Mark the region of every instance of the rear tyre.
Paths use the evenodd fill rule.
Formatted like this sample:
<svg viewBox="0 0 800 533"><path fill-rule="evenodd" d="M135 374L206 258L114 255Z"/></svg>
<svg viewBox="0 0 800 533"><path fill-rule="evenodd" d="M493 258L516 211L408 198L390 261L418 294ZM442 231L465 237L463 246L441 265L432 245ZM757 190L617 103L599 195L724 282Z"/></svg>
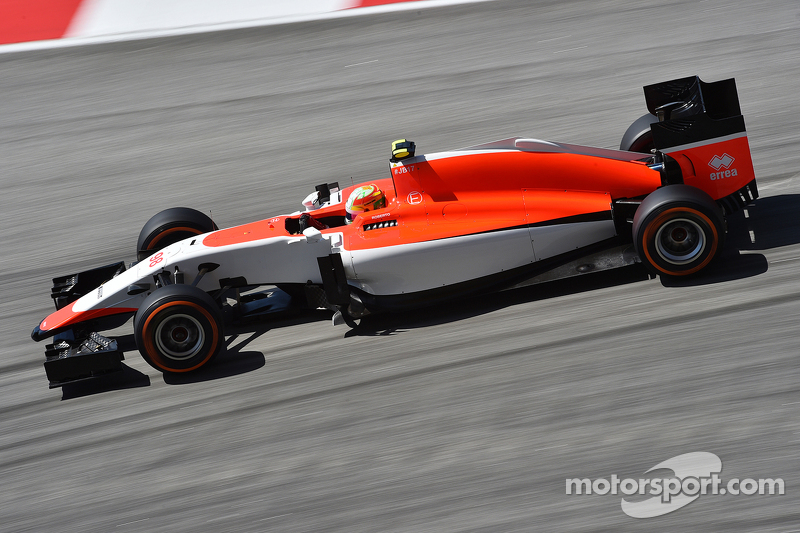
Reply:
<svg viewBox="0 0 800 533"><path fill-rule="evenodd" d="M208 364L219 352L224 342L223 324L220 309L211 297L199 288L188 285L169 285L156 290L145 299L134 319L135 341L138 348L145 361L159 371L179 373L194 371Z"/></svg>
<svg viewBox="0 0 800 533"><path fill-rule="evenodd" d="M652 123L658 122L658 117L649 113L641 117L631 124L624 134L620 144L620 150L650 154L655 147L652 134L650 127Z"/></svg>
<svg viewBox="0 0 800 533"><path fill-rule="evenodd" d="M142 261L154 253L170 245L190 237L210 232L218 229L211 219L203 213L194 209L182 207L177 207L162 211L152 217L143 227L137 240L137 260Z"/></svg>
<svg viewBox="0 0 800 533"><path fill-rule="evenodd" d="M658 189L646 197L635 213L633 224L634 243L643 263L655 274L670 276L685 276L697 273L708 266L717 256L722 248L724 240L724 220L720 209L708 194L698 189L684 185L672 185Z"/></svg>
<svg viewBox="0 0 800 533"><path fill-rule="evenodd" d="M633 141L628 149L628 151L641 153L646 154L651 154L655 147L652 133L648 131L643 133Z"/></svg>

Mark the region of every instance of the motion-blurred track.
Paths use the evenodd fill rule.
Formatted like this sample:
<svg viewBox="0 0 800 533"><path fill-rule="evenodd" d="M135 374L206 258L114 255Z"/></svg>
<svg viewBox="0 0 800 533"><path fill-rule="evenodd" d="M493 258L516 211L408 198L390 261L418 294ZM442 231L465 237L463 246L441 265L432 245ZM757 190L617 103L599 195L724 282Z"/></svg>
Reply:
<svg viewBox="0 0 800 533"><path fill-rule="evenodd" d="M496 2L193 36L0 56L0 102L2 349L0 360L0 531L348 531L791 531L799 529L800 395L796 325L800 317L800 173L800 118L794 101L800 82L800 5L793 1ZM116 378L49 391L41 364L43 345L30 341L30 329L50 311L50 277L132 257L140 225L160 209L185 204L210 213L221 228L295 209L316 183L386 177L389 142L411 137L422 154L517 135L614 148L628 124L644 112L642 85L697 74L708 82L735 76L763 198L731 221L726 259L704 277L678 284L647 279L638 268L518 291L408 315L372 317L360 333L330 325L330 314L319 312L234 330L227 354L205 373L185 379L164 378L145 364L125 335L127 371ZM658 518L635 520L620 511L620 495L565 495L565 478L635 478L669 457L696 451L715 452L723 461L722 478L783 478L785 496L704 496L685 508Z"/></svg>

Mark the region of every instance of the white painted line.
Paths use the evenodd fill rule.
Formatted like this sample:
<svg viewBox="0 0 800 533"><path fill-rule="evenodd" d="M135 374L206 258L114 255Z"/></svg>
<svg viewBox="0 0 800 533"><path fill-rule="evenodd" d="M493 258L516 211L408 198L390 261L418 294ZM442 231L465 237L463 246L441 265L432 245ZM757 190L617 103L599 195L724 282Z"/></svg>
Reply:
<svg viewBox="0 0 800 533"><path fill-rule="evenodd" d="M547 447L536 449L533 450L534 452L552 449L564 447L568 446L568 444L563 444L565 445L559 445L555 446Z"/></svg>
<svg viewBox="0 0 800 533"><path fill-rule="evenodd" d="M781 111L777 111L750 115L754 118L759 117L757 118L763 117L776 116L781 115L785 115L787 111L783 110Z"/></svg>
<svg viewBox="0 0 800 533"><path fill-rule="evenodd" d="M188 431L194 429L194 427L191 427L183 429L174 431L161 434L160 436L164 436L169 435L176 434Z"/></svg>
<svg viewBox="0 0 800 533"><path fill-rule="evenodd" d="M384 13L416 10L455 5L485 2L493 0L418 0L392 4L311 14L286 16L277 18L259 19L213 24L202 24L166 29L134 31L126 33L101 35L85 37L72 37L60 39L0 45L0 54L99 44L187 35L220 31L325 20Z"/></svg>
<svg viewBox="0 0 800 533"><path fill-rule="evenodd" d="M752 231L749 231L749 235L750 237L751 243L755 243L756 242L755 238L754 231L750 230Z"/></svg>
<svg viewBox="0 0 800 533"><path fill-rule="evenodd" d="M180 408L179 410L181 410L193 408L202 406L209 405L213 404L213 402L205 402L207 403L196 404Z"/></svg>
<svg viewBox="0 0 800 533"><path fill-rule="evenodd" d="M347 65L343 68L348 68L354 66L358 66L376 62L380 61L378 60L370 60L372 61L368 61L354 64L348 65Z"/></svg>
<svg viewBox="0 0 800 533"><path fill-rule="evenodd" d="M800 177L800 173L795 175L788 178L775 183L758 184L758 189L760 190L776 188L783 187L788 184L792 182L796 178Z"/></svg>
<svg viewBox="0 0 800 533"><path fill-rule="evenodd" d="M9 374L5 374L1 376L5 379L12 378L23 375L23 374L27 374L29 372L15 372L17 373Z"/></svg>
<svg viewBox="0 0 800 533"><path fill-rule="evenodd" d="M265 502L268 499L264 498L263 499L247 502L237 504L233 506L234 508L247 506Z"/></svg>
<svg viewBox="0 0 800 533"><path fill-rule="evenodd" d="M288 513L286 514L278 515L262 519L259 521L265 521L285 516L288 516L294 513Z"/></svg>
<svg viewBox="0 0 800 533"><path fill-rule="evenodd" d="M323 411L315 411L317 412L312 412L299 415L290 416L289 418L292 419L316 415L325 412Z"/></svg>
<svg viewBox="0 0 800 533"><path fill-rule="evenodd" d="M567 49L553 52L555 54L572 51L581 49L588 48L588 44L587 46L583 46L574 48Z"/></svg>
<svg viewBox="0 0 800 533"><path fill-rule="evenodd" d="M371 373L375 373L386 372L396 370L403 368L402 366L389 366L391 367L387 367L368 371Z"/></svg>
<svg viewBox="0 0 800 533"><path fill-rule="evenodd" d="M549 39L538 41L536 42L539 43L545 43L563 39L571 37L571 35L565 35L567 36L563 36Z"/></svg>
<svg viewBox="0 0 800 533"><path fill-rule="evenodd" d="M121 524L120 524L115 527L122 527L128 525L145 521L149 520L149 518L144 518L146 519L142 519L134 521Z"/></svg>
<svg viewBox="0 0 800 533"><path fill-rule="evenodd" d="M226 520L233 517L240 516L239 512L234 514L228 515L227 515L210 519L205 522L208 523L219 521Z"/></svg>
<svg viewBox="0 0 800 533"><path fill-rule="evenodd" d="M744 209L743 212L745 218L749 218L749 213L747 209Z"/></svg>

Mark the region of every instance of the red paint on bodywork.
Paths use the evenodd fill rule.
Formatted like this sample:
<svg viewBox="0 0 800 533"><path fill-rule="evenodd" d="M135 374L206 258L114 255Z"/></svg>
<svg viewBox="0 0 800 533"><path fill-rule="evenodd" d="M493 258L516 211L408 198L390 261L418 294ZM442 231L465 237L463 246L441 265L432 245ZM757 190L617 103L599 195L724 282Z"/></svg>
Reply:
<svg viewBox="0 0 800 533"><path fill-rule="evenodd" d="M214 247L225 246L235 244L240 244L283 235L288 235L284 227L286 217L277 217L277 220L273 219L269 221L260 221L213 232L203 239L204 246Z"/></svg>
<svg viewBox="0 0 800 533"><path fill-rule="evenodd" d="M418 1L418 0L354 0L354 5L350 6L350 9L368 7L372 7L387 4L403 3L407 2Z"/></svg>
<svg viewBox="0 0 800 533"><path fill-rule="evenodd" d="M118 314L133 313L137 311L137 308L117 307L113 307L83 311L74 311L75 302L73 302L58 310L47 317L41 322L39 327L42 332L63 328L71 325L95 319Z"/></svg>
<svg viewBox="0 0 800 533"><path fill-rule="evenodd" d="M684 178L684 183L705 191L714 199L718 200L736 192L755 179L755 174L747 136L743 136L719 142L666 152L680 163Z"/></svg>
<svg viewBox="0 0 800 533"><path fill-rule="evenodd" d="M74 16L83 0L1 0L0 5L0 44L6 44L31 41L63 38Z"/></svg>
<svg viewBox="0 0 800 533"><path fill-rule="evenodd" d="M392 178L375 181L387 195L387 207L358 216L352 224L326 229L323 233L342 232L347 249L356 250L427 241L540 223L585 214L610 211L612 199L643 196L661 186L661 175L640 161L604 158L580 154L498 150L487 152L456 154L428 159L420 158L391 167ZM205 237L203 244L212 247L238 244L285 235L285 216L215 232ZM311 212L315 218L344 215L344 202ZM365 230L365 226L382 220L394 220L396 224L376 232ZM354 187L342 190L344 200Z"/></svg>

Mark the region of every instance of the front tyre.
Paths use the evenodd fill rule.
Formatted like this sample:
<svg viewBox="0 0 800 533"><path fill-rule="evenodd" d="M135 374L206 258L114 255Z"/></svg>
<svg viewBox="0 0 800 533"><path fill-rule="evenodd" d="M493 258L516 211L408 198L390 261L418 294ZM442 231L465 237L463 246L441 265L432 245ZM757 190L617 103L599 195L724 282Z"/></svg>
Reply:
<svg viewBox="0 0 800 533"><path fill-rule="evenodd" d="M724 238L724 221L721 211L710 196L701 190L683 185L672 185L658 189L649 195L638 208L634 217L633 232L635 246L644 264L655 274L670 276L685 276L697 273L709 265L722 249Z"/></svg>
<svg viewBox="0 0 800 533"><path fill-rule="evenodd" d="M218 229L210 217L201 212L191 208L178 207L164 210L153 216L143 227L137 241L137 260L141 261L170 245L190 237L210 232Z"/></svg>
<svg viewBox="0 0 800 533"><path fill-rule="evenodd" d="M224 336L220 309L211 297L199 288L188 285L175 284L157 289L146 298L135 317L134 324L136 345L146 362L161 372L178 373L194 371L208 364L219 352L224 342Z"/></svg>

